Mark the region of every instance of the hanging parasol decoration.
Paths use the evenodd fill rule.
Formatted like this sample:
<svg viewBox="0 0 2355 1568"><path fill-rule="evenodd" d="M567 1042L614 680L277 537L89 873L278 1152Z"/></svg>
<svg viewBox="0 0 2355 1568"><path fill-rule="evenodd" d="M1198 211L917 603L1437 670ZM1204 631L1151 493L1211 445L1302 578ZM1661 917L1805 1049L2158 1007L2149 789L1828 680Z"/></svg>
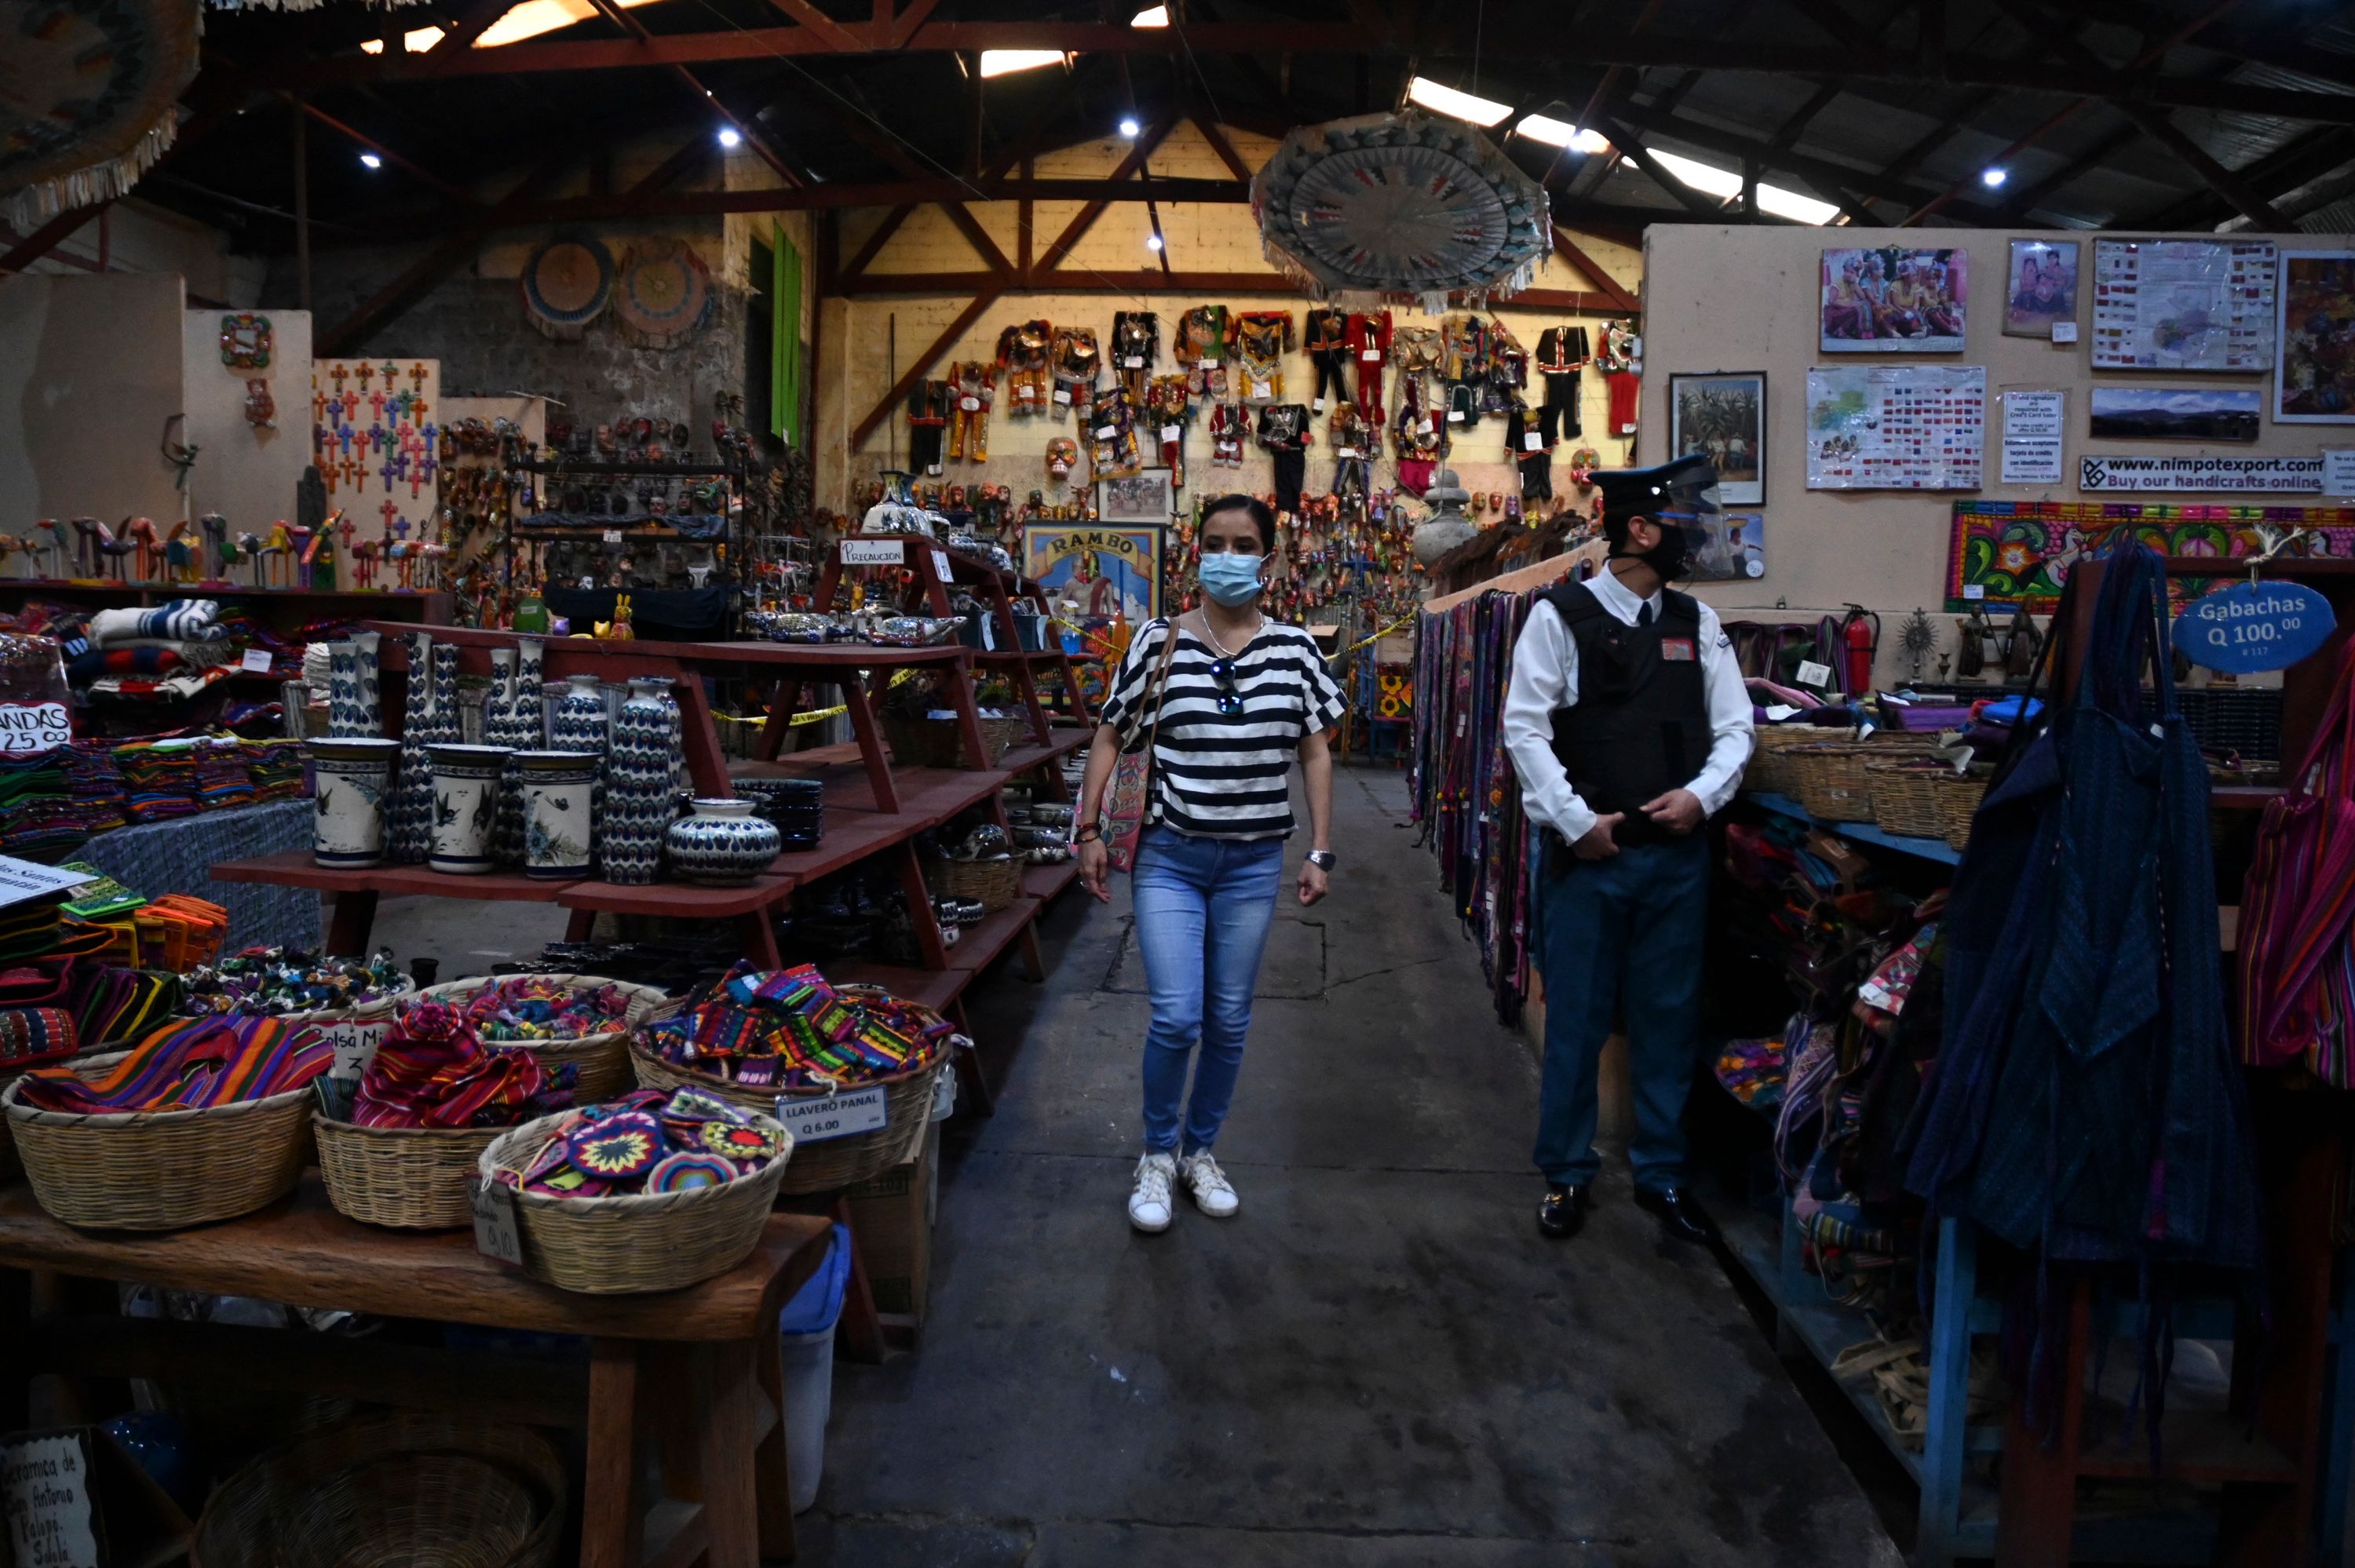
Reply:
<svg viewBox="0 0 2355 1568"><path fill-rule="evenodd" d="M709 276L703 260L690 246L676 238L657 238L640 240L624 255L613 310L622 335L642 347L670 348L685 343L701 328L712 301Z"/></svg>
<svg viewBox="0 0 2355 1568"><path fill-rule="evenodd" d="M0 0L0 216L20 233L35 229L61 213L123 196L172 144L177 127L176 100L196 74L201 14L197 0Z"/></svg>
<svg viewBox="0 0 2355 1568"><path fill-rule="evenodd" d="M1403 110L1293 129L1252 181L1252 205L1269 261L1319 296L1364 308L1410 302L1433 313L1444 313L1451 292L1507 296L1528 286L1552 248L1549 202L1543 188L1512 164L1476 130L1460 122Z"/></svg>
<svg viewBox="0 0 2355 1568"><path fill-rule="evenodd" d="M527 321L543 334L557 341L578 341L612 302L617 270L611 253L596 239L579 237L559 237L541 245L526 262L518 280Z"/></svg>

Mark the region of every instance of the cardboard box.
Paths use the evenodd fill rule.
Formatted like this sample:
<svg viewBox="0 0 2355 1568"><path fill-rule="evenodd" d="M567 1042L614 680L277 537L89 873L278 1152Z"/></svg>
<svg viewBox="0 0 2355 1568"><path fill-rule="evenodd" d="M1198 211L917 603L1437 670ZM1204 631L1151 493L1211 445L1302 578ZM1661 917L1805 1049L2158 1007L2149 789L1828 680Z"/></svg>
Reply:
<svg viewBox="0 0 2355 1568"><path fill-rule="evenodd" d="M928 1123L916 1155L870 1180L846 1190L851 1228L868 1275L879 1314L921 1325L924 1318L929 1279L932 1228L937 1209L940 1132L938 1123Z"/></svg>

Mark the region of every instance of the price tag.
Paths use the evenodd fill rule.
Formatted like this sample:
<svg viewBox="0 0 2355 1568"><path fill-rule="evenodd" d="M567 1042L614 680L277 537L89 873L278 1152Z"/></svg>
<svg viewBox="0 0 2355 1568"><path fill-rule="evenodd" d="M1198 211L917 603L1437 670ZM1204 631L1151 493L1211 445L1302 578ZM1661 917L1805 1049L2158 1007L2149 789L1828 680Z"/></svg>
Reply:
<svg viewBox="0 0 2355 1568"><path fill-rule="evenodd" d="M953 1114L957 1096L957 1080L954 1071L942 1071L936 1075L930 1118L936 1121L944 1119Z"/></svg>
<svg viewBox="0 0 2355 1568"><path fill-rule="evenodd" d="M1799 684L1824 689L1828 687L1832 675L1832 669L1827 664L1813 661L1804 661L1797 666L1796 678Z"/></svg>
<svg viewBox="0 0 2355 1568"><path fill-rule="evenodd" d="M1146 361L1143 356L1131 355L1125 357L1124 364L1126 368L1136 369L1146 368Z"/></svg>
<svg viewBox="0 0 2355 1568"><path fill-rule="evenodd" d="M845 1094L813 1097L777 1097L775 1116L799 1143L815 1143L879 1129L889 1125L884 1086L879 1085Z"/></svg>
<svg viewBox="0 0 2355 1568"><path fill-rule="evenodd" d="M272 668L273 661L272 653L266 649L253 648L245 650L241 654L240 667L244 672L268 674Z"/></svg>
<svg viewBox="0 0 2355 1568"><path fill-rule="evenodd" d="M326 1026L334 1054L330 1073L332 1077L356 1081L362 1076L372 1061L388 1025L384 1023L348 1023Z"/></svg>
<svg viewBox="0 0 2355 1568"><path fill-rule="evenodd" d="M1525 450L1535 451L1542 450L1542 440L1541 434L1538 432L1529 432L1524 435L1523 441Z"/></svg>
<svg viewBox="0 0 2355 1568"><path fill-rule="evenodd" d="M1359 357L1362 363L1378 363L1383 358L1383 350L1377 348L1368 348L1361 351Z"/></svg>
<svg viewBox="0 0 2355 1568"><path fill-rule="evenodd" d="M1966 600L1984 600L1986 594L1985 585L1980 584L1966 584L1962 590L1962 597Z"/></svg>
<svg viewBox="0 0 2355 1568"><path fill-rule="evenodd" d="M59 702L0 703L0 753L41 752L70 744L74 736L65 703Z"/></svg>
<svg viewBox="0 0 2355 1568"><path fill-rule="evenodd" d="M840 559L845 566L896 566L905 564L905 548L902 541L896 539L844 539L840 546Z"/></svg>
<svg viewBox="0 0 2355 1568"><path fill-rule="evenodd" d="M1771 722L1778 723L1802 711L1796 707L1786 705L1775 705L1764 709L1764 716Z"/></svg>
<svg viewBox="0 0 2355 1568"><path fill-rule="evenodd" d="M1108 440L1115 438L1118 433L1117 426L1105 426L1097 429L1094 433L1095 439L1101 440Z"/></svg>
<svg viewBox="0 0 2355 1568"><path fill-rule="evenodd" d="M1463 411L1452 409L1446 414L1446 423L1460 423L1465 421L1465 417Z"/></svg>
<svg viewBox="0 0 2355 1568"><path fill-rule="evenodd" d="M1052 394L1053 401L1060 404L1069 405L1071 401L1071 394L1068 389L1058 387Z"/></svg>
<svg viewBox="0 0 2355 1568"><path fill-rule="evenodd" d="M1174 442L1182 439L1183 431L1181 425L1170 424L1160 428L1160 440L1165 442Z"/></svg>
<svg viewBox="0 0 2355 1568"><path fill-rule="evenodd" d="M2175 620L2171 636L2176 650L2195 662L2228 673L2240 674L2285 668L2317 652L2335 628L2335 617L2328 601L2315 590L2299 584L2270 581L2235 584L2187 604Z"/></svg>
<svg viewBox="0 0 2355 1568"><path fill-rule="evenodd" d="M469 1178L469 1190L474 1235L479 1253L520 1267L524 1258L513 1190L503 1183Z"/></svg>
<svg viewBox="0 0 2355 1568"><path fill-rule="evenodd" d="M624 535L622 530L616 529L607 529L602 532L602 543L618 545L624 543Z"/></svg>
<svg viewBox="0 0 2355 1568"><path fill-rule="evenodd" d="M2056 321L2051 324L2051 341L2056 344L2073 344L2078 341L2078 324L2073 321Z"/></svg>
<svg viewBox="0 0 2355 1568"><path fill-rule="evenodd" d="M1337 456L1341 459L1348 460L1357 459L1360 454L1359 449L1352 447L1344 447L1337 449Z"/></svg>
<svg viewBox="0 0 2355 1568"><path fill-rule="evenodd" d="M1200 358L1196 363L1198 369L1208 370L1217 368L1220 362L1213 358Z"/></svg>
<svg viewBox="0 0 2355 1568"><path fill-rule="evenodd" d="M954 577L952 562L945 551L934 547L931 552L932 565L938 579L944 584L951 582Z"/></svg>
<svg viewBox="0 0 2355 1568"><path fill-rule="evenodd" d="M978 411L982 406L979 398L973 397L964 397L960 401L960 407L964 411L970 412Z"/></svg>

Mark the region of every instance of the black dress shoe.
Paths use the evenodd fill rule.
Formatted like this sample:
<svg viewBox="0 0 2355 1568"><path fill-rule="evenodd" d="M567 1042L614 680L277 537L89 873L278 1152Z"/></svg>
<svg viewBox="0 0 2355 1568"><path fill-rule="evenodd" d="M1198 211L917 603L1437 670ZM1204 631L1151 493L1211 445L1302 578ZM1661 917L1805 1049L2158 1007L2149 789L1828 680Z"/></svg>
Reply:
<svg viewBox="0 0 2355 1568"><path fill-rule="evenodd" d="M1657 1215L1665 1233L1677 1240L1700 1244L1713 1244L1719 1240L1719 1229L1688 1189L1679 1187L1664 1191L1637 1191L1637 1204Z"/></svg>
<svg viewBox="0 0 2355 1568"><path fill-rule="evenodd" d="M1538 1213L1539 1228L1543 1234L1553 1239L1566 1239L1576 1234L1582 1225L1592 1202L1587 1187L1550 1183Z"/></svg>

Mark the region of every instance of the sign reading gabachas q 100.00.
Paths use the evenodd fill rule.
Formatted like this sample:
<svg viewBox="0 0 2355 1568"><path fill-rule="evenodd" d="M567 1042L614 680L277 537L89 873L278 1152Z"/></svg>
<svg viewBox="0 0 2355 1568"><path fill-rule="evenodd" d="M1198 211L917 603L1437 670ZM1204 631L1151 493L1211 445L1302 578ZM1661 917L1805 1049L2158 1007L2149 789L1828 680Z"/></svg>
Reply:
<svg viewBox="0 0 2355 1568"><path fill-rule="evenodd" d="M2319 593L2297 584L2280 582L2243 582L2185 604L2173 624L2172 638L2176 649L2195 663L2222 672L2239 674L2289 667L2319 649L2336 624L2330 605Z"/></svg>

